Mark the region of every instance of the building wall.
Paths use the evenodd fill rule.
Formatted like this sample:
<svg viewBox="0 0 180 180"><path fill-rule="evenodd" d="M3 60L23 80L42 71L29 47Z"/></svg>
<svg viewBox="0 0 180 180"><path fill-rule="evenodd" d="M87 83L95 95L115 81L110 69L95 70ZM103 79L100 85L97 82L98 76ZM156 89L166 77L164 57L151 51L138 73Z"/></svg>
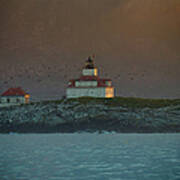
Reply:
<svg viewBox="0 0 180 180"><path fill-rule="evenodd" d="M75 84L76 87L93 87L91 86L96 87L98 83L96 82L98 81L76 81Z"/></svg>
<svg viewBox="0 0 180 180"><path fill-rule="evenodd" d="M1 104L10 104L8 105L15 104L23 104L28 102L30 100L28 99L23 96L9 96L11 97L5 96L5 97L1 97Z"/></svg>
<svg viewBox="0 0 180 180"><path fill-rule="evenodd" d="M84 77L85 76L98 76L98 69L96 68L92 69L83 69L82 73Z"/></svg>
<svg viewBox="0 0 180 180"><path fill-rule="evenodd" d="M67 88L66 93L66 97L69 98L75 98L88 96L91 97L108 97L106 98L114 97L114 88L99 87L97 88Z"/></svg>

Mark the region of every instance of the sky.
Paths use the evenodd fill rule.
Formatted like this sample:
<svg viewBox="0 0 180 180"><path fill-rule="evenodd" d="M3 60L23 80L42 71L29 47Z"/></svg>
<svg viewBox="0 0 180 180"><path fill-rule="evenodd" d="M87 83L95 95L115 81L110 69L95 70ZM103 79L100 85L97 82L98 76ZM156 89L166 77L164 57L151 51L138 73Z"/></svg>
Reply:
<svg viewBox="0 0 180 180"><path fill-rule="evenodd" d="M67 85L69 79L77 78L81 75L81 71L85 61L90 54L96 54L95 64L99 69L100 78L111 78L115 87L116 96L152 98L180 98L180 0L75 0L31 0L27 1L21 0L0 0L0 94L8 88L20 86L31 94L32 99L60 98L64 95Z"/></svg>

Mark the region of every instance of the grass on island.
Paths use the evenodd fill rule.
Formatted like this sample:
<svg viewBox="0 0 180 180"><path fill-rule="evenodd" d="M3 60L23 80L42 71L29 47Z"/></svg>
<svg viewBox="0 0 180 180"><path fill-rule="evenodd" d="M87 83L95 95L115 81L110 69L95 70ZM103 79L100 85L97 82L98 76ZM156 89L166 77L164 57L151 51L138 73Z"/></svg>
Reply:
<svg viewBox="0 0 180 180"><path fill-rule="evenodd" d="M148 99L142 98L126 97L122 97L106 98L102 98L84 97L80 97L82 98L65 99L65 98L57 100L52 100L36 102L32 102L28 104L22 104L21 106L35 105L39 105L56 104L60 104L62 103L67 104L72 102L76 102L82 104L90 104L88 103L95 104L102 104L108 106L114 106L114 107L118 106L130 108L158 108L170 106L175 106L180 105L180 99Z"/></svg>
<svg viewBox="0 0 180 180"><path fill-rule="evenodd" d="M95 98L87 97L84 97L80 98L68 99L67 102L71 102L76 101L83 104L94 103L103 104L109 106L119 106L131 108L147 108L145 107L154 108L159 108L163 107L180 105L180 99L149 99L141 98L127 97L123 97L105 98Z"/></svg>

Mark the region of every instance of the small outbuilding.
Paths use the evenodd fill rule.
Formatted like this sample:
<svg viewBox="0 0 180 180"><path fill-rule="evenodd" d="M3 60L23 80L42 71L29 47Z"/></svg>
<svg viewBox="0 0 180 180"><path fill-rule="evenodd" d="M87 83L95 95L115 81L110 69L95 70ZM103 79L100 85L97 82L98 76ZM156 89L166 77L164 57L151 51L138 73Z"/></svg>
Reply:
<svg viewBox="0 0 180 180"><path fill-rule="evenodd" d="M29 103L29 101L30 95L23 90L22 88L18 87L16 88L10 88L1 95L1 105L6 105L4 106L13 105L17 105Z"/></svg>

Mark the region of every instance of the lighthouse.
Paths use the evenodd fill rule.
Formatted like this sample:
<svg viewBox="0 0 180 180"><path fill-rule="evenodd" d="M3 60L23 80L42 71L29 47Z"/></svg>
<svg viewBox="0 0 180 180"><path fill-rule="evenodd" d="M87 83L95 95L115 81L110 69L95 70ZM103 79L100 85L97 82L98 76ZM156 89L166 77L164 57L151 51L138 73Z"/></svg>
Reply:
<svg viewBox="0 0 180 180"><path fill-rule="evenodd" d="M98 69L95 67L94 62L94 58L90 56L87 60L86 59L85 65L82 70L81 76L77 79L75 79L69 80L67 89L66 90L66 97L69 98L87 97L106 98L113 98L114 96L114 86L113 88L111 79L103 79L99 78L98 73Z"/></svg>

